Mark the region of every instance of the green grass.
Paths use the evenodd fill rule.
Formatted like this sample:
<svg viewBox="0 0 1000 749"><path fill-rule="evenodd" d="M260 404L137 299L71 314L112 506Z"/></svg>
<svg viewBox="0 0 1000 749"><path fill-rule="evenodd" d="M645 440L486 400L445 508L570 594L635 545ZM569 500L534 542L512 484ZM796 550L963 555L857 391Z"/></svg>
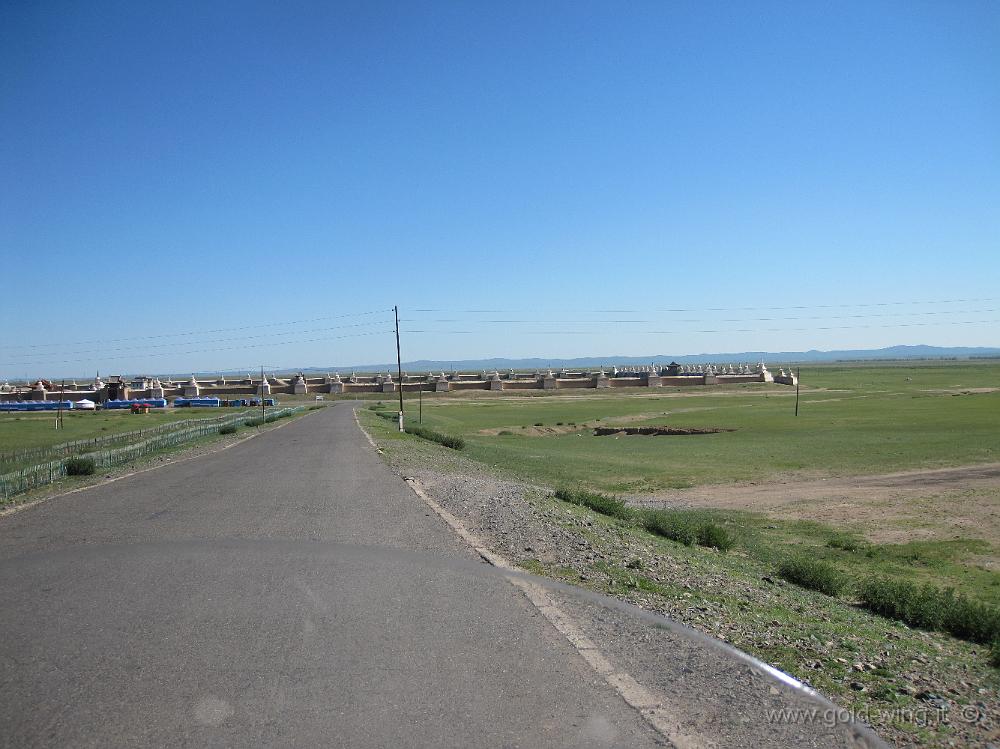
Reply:
<svg viewBox="0 0 1000 749"><path fill-rule="evenodd" d="M636 512L629 508L619 499L596 493L569 489L561 488L555 491L554 496L558 499L574 504L586 507L609 517L631 520Z"/></svg>
<svg viewBox="0 0 1000 749"><path fill-rule="evenodd" d="M292 413L288 412L282 413L266 413L264 417L258 417L247 421L245 425L249 427L258 427L265 423L270 423L283 418L287 418L293 415Z"/></svg>
<svg viewBox="0 0 1000 749"><path fill-rule="evenodd" d="M553 496L563 501L590 509L606 516L625 521L633 521L650 533L687 545L695 544L727 551L734 545L735 540L724 528L710 520L702 512L689 510L664 510L631 508L618 498L592 492L560 488L555 491Z"/></svg>
<svg viewBox="0 0 1000 749"><path fill-rule="evenodd" d="M884 576L918 585L933 584L953 588L972 598L994 606L1000 605L1000 576L987 566L971 563L970 559L996 554L996 550L980 539L955 538L942 541L924 541L895 544L872 544L820 522L775 520L759 513L708 509L662 510L634 509L594 492L560 489L554 494L558 498L614 518L633 519L650 533L686 545L714 546L724 551L735 548L737 554L763 564L796 584L835 595L851 589L855 583L872 576ZM822 571L810 578L804 568L782 575L782 566L803 558L800 567L825 568L836 571L837 583L825 583Z"/></svg>
<svg viewBox="0 0 1000 749"><path fill-rule="evenodd" d="M424 399L423 422L429 428L465 439L467 456L538 484L613 495L642 494L667 488L766 480L771 477L849 475L1000 460L1000 392L954 395L975 388L1000 386L1000 362L811 366L802 369L803 393L799 419L793 416L793 389L780 386L758 385L614 392L561 391L556 394L454 394ZM780 519L746 511L698 510L702 518L724 530L737 556L752 558L775 571L784 560L802 555L837 568L852 583L876 576L950 588L989 605L1000 605L1000 577L991 563L1000 553L990 541L951 533L904 543L872 543L861 536L846 517L837 528L825 522ZM594 437L582 424L614 423L737 427L737 432L683 437ZM576 432L529 437L524 424L581 424ZM670 534L692 536L692 532L661 526Z"/></svg>
<svg viewBox="0 0 1000 749"><path fill-rule="evenodd" d="M761 480L780 475L849 475L1000 460L1000 392L955 396L932 391L1000 385L1000 364L986 362L974 364L804 368L800 417L795 418L792 388L754 384L721 388L638 390L625 394L576 391L575 396L442 398L425 401L423 423L431 429L465 438L470 456L554 486L571 483L606 492L643 492L681 486ZM668 424L681 427L731 427L736 432L682 437L593 437L589 430L538 437L515 434L524 424L595 423L612 424L625 417L630 425ZM503 435L480 434L487 429L515 432Z"/></svg>
<svg viewBox="0 0 1000 749"><path fill-rule="evenodd" d="M403 425L407 433L455 450L464 450L466 444L463 438L450 435L423 426L408 418ZM381 402L375 405L368 406L369 410L373 411L376 415L389 422L398 423L398 411L384 410Z"/></svg>
<svg viewBox="0 0 1000 749"><path fill-rule="evenodd" d="M82 476L93 475L96 471L95 461L91 458L73 457L65 461L66 474L70 476Z"/></svg>
<svg viewBox="0 0 1000 749"><path fill-rule="evenodd" d="M830 596L838 596L844 589L848 581L832 564L804 556L796 556L781 562L778 568L778 573L783 579L803 587L820 592Z"/></svg>
<svg viewBox="0 0 1000 749"><path fill-rule="evenodd" d="M889 618L900 620L911 626L934 631L942 631L972 642L989 645L1000 639L1000 609L968 598L950 589L939 589L929 584L921 586L905 581L883 578L872 578L864 582L859 588L859 596L864 606L873 612Z"/></svg>
<svg viewBox="0 0 1000 749"><path fill-rule="evenodd" d="M643 519L643 527L651 533L689 546L695 543L697 539L697 525L688 518L684 513L676 511L659 510L646 513Z"/></svg>
<svg viewBox="0 0 1000 749"><path fill-rule="evenodd" d="M11 496L7 501L0 501L0 506L14 505L32 501L53 491L55 487L63 487L67 485L71 487L86 485L92 481L89 477L104 472L93 459L79 456L74 456L63 459L68 475L52 483L43 485L29 491ZM221 434L231 434L224 426L203 435L183 442L179 444L151 450L140 457L130 461L126 464L139 465L151 462L160 456L194 448L212 443ZM307 412L303 409L297 412L280 414L268 413L267 418L268 422L300 415Z"/></svg>
<svg viewBox="0 0 1000 749"><path fill-rule="evenodd" d="M850 584L874 575L888 577L922 585L926 583L953 588L974 598L993 605L1000 605L1000 576L980 559L984 557L995 557L1000 551L984 540L956 537L946 539L876 544L822 522L778 519L754 512L710 509L699 511L727 530L735 539L739 552L776 569L789 558L803 557L837 568Z"/></svg>
<svg viewBox="0 0 1000 749"><path fill-rule="evenodd" d="M590 567L571 570L534 558L518 562L524 569L664 611L677 620L717 636L795 676L858 713L899 708L919 710L923 704L913 695L900 692L911 671L925 668L911 659L918 658L964 691L959 700L975 700L968 694L993 694L1000 674L988 664L1000 665L1000 641L989 652L954 638L916 631L857 606L853 597L857 583L872 576L899 577L921 585L928 580L955 582L970 597L998 599L1000 577L984 566L969 563L970 556L996 556L996 550L983 540L954 537L898 544L867 542L856 530L809 521L776 519L749 511L691 510L724 529L736 541L729 554L719 554L695 544L687 546L650 533L636 523L602 514L583 504L569 503L543 492L527 497L554 526L584 536L600 553ZM778 564L797 553L821 560L839 569L848 581L841 597L832 597L774 579ZM395 446L405 441L379 419L364 419L389 454L397 452L419 462L429 448L415 445L399 451ZM954 740L947 724L931 726L925 738L928 745L945 745ZM924 730L903 720L896 728L904 734ZM441 470L467 470L458 457ZM851 665L858 662L878 665L859 674ZM860 681L865 691L857 691L849 685ZM542 440L518 435L510 439Z"/></svg>
<svg viewBox="0 0 1000 749"><path fill-rule="evenodd" d="M55 417L53 413L0 413L0 453L21 449L51 446L67 442L133 431L185 420L217 417L242 412L248 409L232 408L181 408L136 415L126 411L63 412L64 428L58 430L54 429Z"/></svg>
<svg viewBox="0 0 1000 749"><path fill-rule="evenodd" d="M410 424L405 427L406 432L427 440L435 442L445 447L457 450L463 450L465 445L463 438L446 435L427 428Z"/></svg>

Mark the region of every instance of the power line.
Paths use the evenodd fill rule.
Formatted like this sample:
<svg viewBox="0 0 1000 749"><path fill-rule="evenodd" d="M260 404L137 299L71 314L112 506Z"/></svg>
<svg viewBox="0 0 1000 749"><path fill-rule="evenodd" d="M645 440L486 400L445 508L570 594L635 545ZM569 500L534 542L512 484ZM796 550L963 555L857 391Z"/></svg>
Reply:
<svg viewBox="0 0 1000 749"><path fill-rule="evenodd" d="M651 320L547 320L504 319L482 320L466 320L451 318L426 320L405 319L400 322L459 323L471 323L475 325L578 325L582 323L590 325L649 324L657 321ZM860 315L848 315L742 318L723 319L718 322L827 320L852 319L994 313L996 309L976 310L941 310L906 313L883 313ZM109 348L76 350L59 352L59 355L88 355L105 357L112 353L142 350L143 354L151 349L164 349L204 342L179 341L178 342ZM369 322L309 329L294 331L300 334L367 327L384 324L382 321ZM726 331L712 329L686 331L693 333L728 332L758 332L752 329L734 329ZM23 352L21 357L50 357L55 351ZM811 326L809 330L826 330L851 329L851 326ZM241 337L240 341L268 338L274 333ZM702 319L681 319L673 322L690 323L706 322ZM678 333L682 331L630 331L636 333ZM568 334L593 334L595 331L558 331ZM547 334L551 331L522 331L526 334ZM451 331L457 334L467 334L474 331ZM784 328L769 328L766 332L775 332ZM891 327L906 327L906 323L900 323ZM791 328L793 332L801 328Z"/></svg>
<svg viewBox="0 0 1000 749"><path fill-rule="evenodd" d="M969 298L965 299L923 300L894 301L867 303L815 304L805 305L777 306L707 307L677 308L610 309L596 310L583 310L560 307L560 312L586 312L598 314L647 314L652 312L659 313L682 313L792 310L869 308L893 306L990 302L998 301L998 298ZM459 309L437 308L420 308L407 310L412 313L446 313L477 314L515 314L522 313L524 309Z"/></svg>
<svg viewBox="0 0 1000 749"><path fill-rule="evenodd" d="M692 330L649 330L627 331L632 334L651 335L673 335L731 333L794 332L811 332L816 331L919 327L933 327L957 325L1000 324L1000 319L985 320L903 323L880 325L811 326L806 327L744 328L727 328ZM517 332L523 335L600 335L602 331L584 330L529 330ZM483 335L483 330L462 330L408 329L401 332L412 334L474 334ZM603 331L605 334L613 331Z"/></svg>
<svg viewBox="0 0 1000 749"><path fill-rule="evenodd" d="M183 341L171 343L121 347L106 349L79 350L58 352L63 355L79 355L84 354L99 355L116 352L166 348L204 343L209 341ZM385 321L374 322L300 330L294 332L300 334L357 328L378 325L384 325ZM250 340L270 337L277 334L271 333L253 336L245 336L237 340ZM55 352L38 352L36 353L22 353L23 357L50 356Z"/></svg>
<svg viewBox="0 0 1000 749"><path fill-rule="evenodd" d="M999 310L993 309L957 310L945 310L893 313L883 313L852 315L816 315L812 316L748 317L721 319L717 322L780 321L887 318L963 314L981 314L994 313ZM488 319L444 318L442 319L405 319L400 322L433 323L462 323L471 322L477 324L577 324L585 323L589 325L633 324L651 324L657 320L642 319L582 320L578 318L570 320L528 319ZM674 320L674 322L693 323L705 322L704 318Z"/></svg>
<svg viewBox="0 0 1000 749"><path fill-rule="evenodd" d="M85 341L57 342L8 346L7 349L15 349L36 348L99 343L115 343L129 341L150 340L174 337L192 336L255 329L259 328L276 327L308 323L321 321L392 313L391 309L374 310L297 320L211 329L185 331L150 335L132 336L114 339L100 339Z"/></svg>
<svg viewBox="0 0 1000 749"><path fill-rule="evenodd" d="M347 335L257 344L251 344L243 346L221 347L175 352L161 352L145 355L149 357L182 356L191 354L254 349L336 340L388 334L392 334L395 330L388 330L374 331ZM0 363L1 367L19 367L28 366L33 367L42 365L82 363L88 363L94 361L94 357L87 359L65 360L56 359L45 361L10 363ZM134 355L124 355L112 357L98 357L102 360L112 360L135 359L141 357Z"/></svg>

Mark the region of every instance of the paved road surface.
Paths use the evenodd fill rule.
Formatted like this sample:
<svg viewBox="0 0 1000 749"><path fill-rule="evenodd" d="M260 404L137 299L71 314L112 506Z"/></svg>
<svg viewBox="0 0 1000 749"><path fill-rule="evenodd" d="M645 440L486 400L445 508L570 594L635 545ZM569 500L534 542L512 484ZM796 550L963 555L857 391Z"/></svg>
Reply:
<svg viewBox="0 0 1000 749"><path fill-rule="evenodd" d="M337 404L224 451L41 503L0 520L0 744L11 747L140 745L173 746L653 746L660 740L507 582L467 571L482 567L450 530L385 467L357 429L348 404Z"/></svg>

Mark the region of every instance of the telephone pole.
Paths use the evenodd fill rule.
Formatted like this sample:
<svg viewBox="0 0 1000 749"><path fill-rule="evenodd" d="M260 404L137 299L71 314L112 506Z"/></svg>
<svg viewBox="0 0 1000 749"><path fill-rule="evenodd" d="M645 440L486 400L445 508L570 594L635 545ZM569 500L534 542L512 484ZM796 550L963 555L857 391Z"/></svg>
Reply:
<svg viewBox="0 0 1000 749"><path fill-rule="evenodd" d="M801 372L801 368L799 367L796 374L796 392L795 413L796 418L799 412L799 388Z"/></svg>
<svg viewBox="0 0 1000 749"><path fill-rule="evenodd" d="M399 402L398 425L399 432L404 432L403 380L402 379L401 360L400 345L398 305L394 307L397 356L398 380Z"/></svg>
<svg viewBox="0 0 1000 749"><path fill-rule="evenodd" d="M265 394L264 366L261 364L261 377L260 400L262 413L261 420L261 428L262 428L266 420L265 402L264 398Z"/></svg>

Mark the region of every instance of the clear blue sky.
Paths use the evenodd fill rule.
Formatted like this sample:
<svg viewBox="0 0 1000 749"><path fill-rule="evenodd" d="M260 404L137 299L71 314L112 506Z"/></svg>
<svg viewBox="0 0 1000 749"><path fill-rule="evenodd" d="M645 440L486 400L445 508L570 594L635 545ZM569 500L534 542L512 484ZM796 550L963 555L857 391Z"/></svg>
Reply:
<svg viewBox="0 0 1000 749"><path fill-rule="evenodd" d="M342 316L401 306L405 332L403 342L403 359L656 354L881 346L895 344L1000 345L1000 4L989 2L704 3L480 2L416 3L6 3L0 5L0 248L4 278L0 309L0 377L237 369L381 362L395 357L389 314Z"/></svg>

